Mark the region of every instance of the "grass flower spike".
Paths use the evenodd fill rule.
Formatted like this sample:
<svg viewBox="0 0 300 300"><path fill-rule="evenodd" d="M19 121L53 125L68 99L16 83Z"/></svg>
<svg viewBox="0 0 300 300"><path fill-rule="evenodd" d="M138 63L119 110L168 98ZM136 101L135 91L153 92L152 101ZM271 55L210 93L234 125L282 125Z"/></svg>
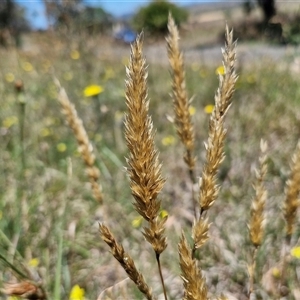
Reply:
<svg viewBox="0 0 300 300"><path fill-rule="evenodd" d="M192 112L193 110L190 104L187 93L186 88L185 76L183 60L183 56L179 49L179 35L178 30L172 17L169 15L168 25L169 35L167 38L167 42L168 56L172 71L172 95L175 114L175 120L177 133L181 141L185 148L184 160L188 167L189 171L189 175L192 182L192 187L196 183L195 170L194 172L196 159L194 155L195 137L194 128L191 119ZM193 189L192 199L193 203L194 215L196 218L196 201Z"/></svg>
<svg viewBox="0 0 300 300"><path fill-rule="evenodd" d="M186 149L186 152L184 156L184 159L190 170L194 171L195 163L195 157L193 156L194 146L194 130L193 125L191 120L190 105L187 94L186 87L184 67L183 60L183 56L179 49L178 41L179 39L179 33L174 21L169 14L168 30L169 28L169 36L167 37L168 53L170 63L172 70L172 94L175 114L175 118L177 133L180 138Z"/></svg>
<svg viewBox="0 0 300 300"><path fill-rule="evenodd" d="M206 161L200 183L200 191L199 200L201 212L208 210L216 200L219 189L216 182L216 177L218 169L224 158L224 145L226 130L224 127L225 117L231 104L235 84L237 80L237 76L235 72L234 66L236 58L236 45L233 41L233 31L230 32L226 25L226 40L225 49L222 49L223 57L223 61L225 73L223 74L219 74L219 87L215 96L215 105L209 121L209 134L208 141L206 145Z"/></svg>
<svg viewBox="0 0 300 300"><path fill-rule="evenodd" d="M292 158L291 171L290 179L286 182L286 189L285 191L286 197L284 205L284 217L286 221L286 232L287 240L291 240L291 236L294 231L297 210L300 205L299 195L300 187L300 141L297 146L296 152Z"/></svg>
<svg viewBox="0 0 300 300"><path fill-rule="evenodd" d="M255 196L252 202L251 211L251 216L250 220L249 229L250 239L254 247L252 254L252 261L248 268L249 278L250 282L249 287L249 296L253 295L254 289L254 283L256 264L257 250L261 245L263 237L264 231L264 224L265 218L264 216L265 204L267 196L267 191L264 185L264 181L266 176L267 170L267 162L266 164L267 157L266 153L267 149L267 143L261 139L260 147L261 151L261 155L259 159L259 168L256 172L256 180L254 184Z"/></svg>
<svg viewBox="0 0 300 300"><path fill-rule="evenodd" d="M145 61L142 55L142 35L139 35L136 41L131 47L131 55L129 65L127 68L126 93L126 103L128 110L125 120L125 135L129 153L127 160L128 165L127 170L130 180L131 191L135 201L134 204L136 211L149 223L149 227L144 229L144 235L146 239L152 246L156 253L160 254L167 246L165 237L163 236L165 219L159 220L160 201L158 200L158 196L165 182L161 174L161 165L158 160L158 153L154 144L154 137L152 120L148 113L149 104L146 79L147 75Z"/></svg>
<svg viewBox="0 0 300 300"><path fill-rule="evenodd" d="M103 198L101 185L98 182L100 175L100 171L95 165L95 156L93 153L93 148L89 140L88 136L84 127L82 121L78 116L77 112L74 105L70 101L64 89L57 83L60 89L59 92L58 99L62 106L62 109L65 116L69 125L73 131L76 138L79 146L79 150L86 166L86 170L90 180L92 187L94 198L100 203L102 203Z"/></svg>
<svg viewBox="0 0 300 300"><path fill-rule="evenodd" d="M128 275L130 279L134 282L140 291L145 295L148 300L154 299L152 295L152 291L146 283L143 276L137 269L132 258L125 252L123 246L117 242L108 227L102 224L101 223L99 227L102 240L107 243L111 250L112 254L119 262Z"/></svg>

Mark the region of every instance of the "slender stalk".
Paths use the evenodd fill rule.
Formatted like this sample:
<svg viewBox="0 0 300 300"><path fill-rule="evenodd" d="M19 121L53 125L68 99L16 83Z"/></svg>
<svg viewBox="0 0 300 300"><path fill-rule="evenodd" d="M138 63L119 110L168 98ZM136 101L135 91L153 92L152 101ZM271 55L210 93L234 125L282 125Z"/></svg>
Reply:
<svg viewBox="0 0 300 300"><path fill-rule="evenodd" d="M256 262L257 252L258 248L256 247L255 246L252 252L251 259L251 263L249 267L248 266L249 278L249 299L252 299L252 297L254 290L255 274L256 266Z"/></svg>
<svg viewBox="0 0 300 300"><path fill-rule="evenodd" d="M62 230L60 230L58 238L58 248L57 259L55 275L54 294L54 300L60 300L61 296L61 276L62 264L63 246L63 237ZM61 222L60 222L61 224L63 223Z"/></svg>
<svg viewBox="0 0 300 300"><path fill-rule="evenodd" d="M163 287L163 291L165 300L169 299L167 297L166 288L164 283L164 279L162 273L160 261L160 254L158 253L156 253L156 258L158 266L159 272L160 277L162 286Z"/></svg>

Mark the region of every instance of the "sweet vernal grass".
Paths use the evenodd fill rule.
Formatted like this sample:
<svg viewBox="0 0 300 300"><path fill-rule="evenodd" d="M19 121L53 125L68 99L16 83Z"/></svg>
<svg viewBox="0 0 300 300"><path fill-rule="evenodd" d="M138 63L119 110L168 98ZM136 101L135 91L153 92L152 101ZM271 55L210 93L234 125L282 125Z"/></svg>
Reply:
<svg viewBox="0 0 300 300"><path fill-rule="evenodd" d="M126 71L127 75L126 86L126 103L128 110L125 120L125 136L129 152L127 172L129 176L131 189L134 200L135 209L145 220L148 224L143 233L146 239L152 246L155 252L156 256L165 299L167 299L160 263L160 255L165 249L167 245L164 235L164 226L166 219L160 220L158 216L160 208L160 202L157 198L165 181L161 175L161 165L158 160L158 154L154 144L153 126L151 118L148 114L149 100L148 100L146 67L142 52L142 35L139 35L131 48L130 61ZM193 247L189 245L183 233L178 246L179 261L184 288L184 299L208 299L208 290L205 279L194 256L194 252L202 246L208 238L209 221L204 215L213 204L216 199L219 189L216 182L218 168L224 158L223 150L226 131L224 127L224 120L231 103L235 83L237 79L234 68L236 53L232 34L226 26L226 43L223 51L225 74L219 76L220 83L215 98L215 108L210 119L209 128L209 139L206 147L207 155L200 186L200 216L195 221L192 231ZM193 181L195 159L193 155L194 143L194 131L189 110L189 103L185 89L185 83L182 56L178 49L178 32L173 20L169 16L169 26L170 34L167 40L169 57L173 72L173 98L177 130L178 134L186 149L184 159L189 167ZM101 238L111 247L114 256L121 264L128 274L128 266L124 264L123 247L116 242L109 229L103 225L100 225ZM149 298L151 295L148 290L138 285L139 289ZM137 270L136 275L130 277L137 285ZM119 255L116 249L121 249Z"/></svg>
<svg viewBox="0 0 300 300"><path fill-rule="evenodd" d="M165 181L161 175L161 165L158 160L158 153L154 144L153 124L151 118L148 114L149 101L148 97L146 64L142 52L142 36L140 34L131 48L130 62L126 70L127 75L126 86L126 104L128 109L125 120L125 137L129 151L127 172L129 177L132 194L134 198L134 207L147 223L143 233L146 240L151 244L156 256L165 299L167 295L160 264L160 255L167 247L166 239L164 235L166 219L160 220L158 214L161 206L158 196L163 187ZM215 105L209 121L209 134L206 146L206 158L200 182L198 205L199 209L199 217L194 204L195 221L192 228L192 247L183 232L178 244L179 262L183 284L183 300L202 300L211 299L208 286L202 269L195 258L195 252L201 248L208 239L209 224L208 211L217 199L220 188L217 182L217 176L219 168L225 157L224 148L226 133L225 118L231 105L237 77L235 70L236 52L236 44L233 40L233 34L226 25L225 47L222 51L223 57L224 74L219 74L219 87L215 95ZM174 108L177 133L185 149L184 160L189 169L190 178L194 184L195 179L194 130L189 110L190 106L185 85L185 78L182 54L179 50L178 42L179 36L177 28L171 16L168 23L169 35L167 39L168 54L171 67L173 104ZM264 212L267 193L264 185L267 169L266 142L262 141L260 163L256 176L254 187L256 193L252 203L249 227L250 239L255 249L251 252L251 261L248 267L249 275L249 299L255 298L256 286L255 276L257 252L263 242L264 226L265 221ZM103 240L110 246L112 253L142 293L149 299L155 299L141 272L136 269L134 262L130 256L124 252L123 246L117 243L108 227L100 224L100 233ZM298 146L298 151L294 157L291 178L287 184L284 214L287 225L287 241L289 241L294 227L296 214L299 203L297 199L298 192L300 151ZM223 294L216 299L223 300L227 299Z"/></svg>
<svg viewBox="0 0 300 300"><path fill-rule="evenodd" d="M176 25L171 15L169 15L168 26L169 34L167 38L167 47L169 60L171 68L172 82L172 92L173 104L175 115L175 122L178 135L185 148L184 160L188 167L190 179L192 184L192 200L195 219L197 216L197 207L194 190L194 184L196 183L195 166L196 159L194 154L195 142L195 138L194 127L192 123L190 111L190 101L187 94L183 59L183 55L180 51L179 46L179 33Z"/></svg>
<svg viewBox="0 0 300 300"><path fill-rule="evenodd" d="M256 263L257 252L263 241L264 229L265 218L264 213L267 196L267 192L264 181L266 177L267 171L267 157L266 153L267 149L267 143L261 139L260 150L261 148L261 155L259 159L259 167L256 171L256 179L254 183L255 196L252 201L250 221L249 225L249 229L250 239L253 245L253 251L251 257L252 260L250 265L248 266L249 280L249 299L253 295L254 291Z"/></svg>
<svg viewBox="0 0 300 300"><path fill-rule="evenodd" d="M62 107L62 111L66 118L68 124L72 130L76 139L78 143L78 148L84 162L86 166L86 171L90 181L92 188L94 198L100 203L103 201L102 188L98 182L100 175L100 171L95 165L95 156L93 152L93 147L89 140L87 133L83 125L82 120L78 116L75 106L71 102L68 97L65 90L61 87L58 81L56 79L56 83L59 89L58 100Z"/></svg>
<svg viewBox="0 0 300 300"><path fill-rule="evenodd" d="M159 163L157 150L154 144L154 136L152 119L148 114L149 104L147 86L147 77L146 64L142 52L143 35L142 34L137 37L136 41L131 47L131 54L129 64L126 70L127 75L126 86L126 104L128 110L125 119L125 136L129 153L127 160L127 173L129 177L132 194L134 198L134 206L136 210L144 219L147 223L143 233L144 237L151 245L154 251L157 262L164 293L166 300L167 297L161 270L160 256L167 246L166 239L164 235L166 218L159 219L160 203L158 196L164 184L165 180L161 174L161 164ZM100 228L102 239L104 236L104 228L102 225ZM138 288L145 294L145 290Z"/></svg>

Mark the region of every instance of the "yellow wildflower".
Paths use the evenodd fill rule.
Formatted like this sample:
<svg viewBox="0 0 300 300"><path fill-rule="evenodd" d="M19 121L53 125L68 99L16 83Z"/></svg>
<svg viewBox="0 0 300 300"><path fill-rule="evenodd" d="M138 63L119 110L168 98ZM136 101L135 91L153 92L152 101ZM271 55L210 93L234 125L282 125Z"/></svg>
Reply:
<svg viewBox="0 0 300 300"><path fill-rule="evenodd" d="M28 263L29 266L34 268L38 266L39 264L39 259L37 258L32 258Z"/></svg>
<svg viewBox="0 0 300 300"><path fill-rule="evenodd" d="M169 135L165 137L162 139L162 144L165 146L169 146L174 144L175 142L175 137L171 135Z"/></svg>
<svg viewBox="0 0 300 300"><path fill-rule="evenodd" d="M65 152L67 149L67 145L64 143L58 143L56 147L59 152Z"/></svg>
<svg viewBox="0 0 300 300"><path fill-rule="evenodd" d="M196 112L196 108L194 106L190 106L189 108L189 112L192 117Z"/></svg>
<svg viewBox="0 0 300 300"><path fill-rule="evenodd" d="M29 72L33 71L33 67L31 63L27 62L23 62L21 65L21 67L22 67L24 71Z"/></svg>
<svg viewBox="0 0 300 300"><path fill-rule="evenodd" d="M5 80L10 83L14 81L15 79L15 77L13 73L9 72L10 73L5 74Z"/></svg>
<svg viewBox="0 0 300 300"><path fill-rule="evenodd" d="M224 75L225 73L225 67L222 65L218 67L215 72L217 75Z"/></svg>
<svg viewBox="0 0 300 300"><path fill-rule="evenodd" d="M131 223L134 228L139 228L141 226L143 219L141 216L136 217L135 219L133 219Z"/></svg>
<svg viewBox="0 0 300 300"><path fill-rule="evenodd" d="M281 274L280 275L280 271L277 267L273 267L275 268L272 268L272 273L273 277L278 278L280 278Z"/></svg>
<svg viewBox="0 0 300 300"><path fill-rule="evenodd" d="M3 127L7 128L7 129L14 125L18 123L18 118L15 116L8 116L10 117L6 117L2 122Z"/></svg>
<svg viewBox="0 0 300 300"><path fill-rule="evenodd" d="M84 297L84 290L82 287L81 289L79 285L74 285L71 290L69 300L82 300L86 299Z"/></svg>
<svg viewBox="0 0 300 300"><path fill-rule="evenodd" d="M87 86L84 90L84 96L87 97L91 97L96 96L100 94L104 91L104 88L102 86L98 85L91 85Z"/></svg>
<svg viewBox="0 0 300 300"><path fill-rule="evenodd" d="M74 60L78 60L80 58L80 54L78 50L72 50L70 54L70 57Z"/></svg>
<svg viewBox="0 0 300 300"><path fill-rule="evenodd" d="M214 109L214 105L210 104L208 106L207 104L204 108L204 112L207 114L211 114L212 113Z"/></svg>
<svg viewBox="0 0 300 300"><path fill-rule="evenodd" d="M21 298L14 296L10 296L6 299L9 300L18 300Z"/></svg>
<svg viewBox="0 0 300 300"><path fill-rule="evenodd" d="M296 258L299 259L300 259L300 246L298 246L291 249L291 255Z"/></svg>

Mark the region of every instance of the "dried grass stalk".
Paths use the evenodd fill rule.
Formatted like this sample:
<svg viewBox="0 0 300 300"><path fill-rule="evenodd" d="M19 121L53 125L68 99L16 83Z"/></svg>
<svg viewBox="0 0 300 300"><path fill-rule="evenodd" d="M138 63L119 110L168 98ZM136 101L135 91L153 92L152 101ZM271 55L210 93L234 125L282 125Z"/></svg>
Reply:
<svg viewBox="0 0 300 300"><path fill-rule="evenodd" d="M109 228L102 224L100 224L99 227L101 237L103 241L107 243L111 250L113 255L119 262L128 275L130 279L134 282L140 291L145 295L147 299L151 300L154 299L152 295L152 291L147 284L143 276L137 269L132 258L125 252L123 246L116 241L114 237Z"/></svg>
<svg viewBox="0 0 300 300"><path fill-rule="evenodd" d="M264 227L265 219L264 214L265 204L267 196L267 191L264 185L264 181L266 176L267 170L267 162L266 164L267 157L266 153L267 149L267 143L261 139L260 147L261 151L261 155L259 159L259 168L256 172L256 180L254 184L255 196L252 202L251 210L251 214L249 228L250 239L254 247L252 254L252 259L251 263L248 267L249 279L249 297L251 297L254 291L254 281L255 275L257 250L261 245L263 237L264 231Z"/></svg>
<svg viewBox="0 0 300 300"><path fill-rule="evenodd" d="M219 188L216 182L216 177L218 169L225 157L223 147L224 149L224 142L226 134L226 130L224 126L225 117L231 104L237 78L234 67L236 59L236 44L233 40L233 31L230 32L226 25L226 36L225 49L222 49L223 59L223 63L225 71L225 75L219 74L219 87L215 96L215 106L209 122L209 134L208 141L206 145L206 161L200 182L200 190L199 201L202 213L212 206L216 199L219 191Z"/></svg>
<svg viewBox="0 0 300 300"><path fill-rule="evenodd" d="M125 136L129 153L127 160L128 165L127 170L130 180L131 191L135 201L134 206L136 210L148 223L149 227L145 227L143 233L146 239L152 246L157 255L164 251L167 245L164 235L165 225L165 219L161 220L158 217L160 206L160 202L157 197L163 187L165 180L161 174L161 165L158 159L158 152L154 144L154 138L152 118L148 115L149 104L147 86L147 74L145 60L142 55L142 42L143 36L139 35L131 48L130 62L127 68L126 93L126 103L128 110L125 119Z"/></svg>
<svg viewBox="0 0 300 300"><path fill-rule="evenodd" d="M207 296L208 292L206 283L201 271L197 266L195 259L193 259L192 251L185 238L183 233L178 246L181 272L181 276L183 281L184 289L184 300L208 300Z"/></svg>
<svg viewBox="0 0 300 300"><path fill-rule="evenodd" d="M300 142L299 142L296 149L295 153L292 158L291 171L290 177L286 184L285 192L286 196L283 209L284 211L284 217L286 221L286 233L288 244L295 229L295 222L298 208L300 205L299 195L300 187Z"/></svg>
<svg viewBox="0 0 300 300"><path fill-rule="evenodd" d="M191 120L190 107L190 102L187 95L185 77L184 65L183 60L183 56L179 49L179 32L170 13L168 21L168 28L169 34L167 38L167 46L169 61L171 66L172 84L172 94L175 116L175 120L177 132L178 135L185 148L184 160L189 169L189 174L193 186L196 181L195 170L194 172L196 159L194 155L195 139L194 127ZM193 192L193 198L194 214L196 218L196 200Z"/></svg>
<svg viewBox="0 0 300 300"><path fill-rule="evenodd" d="M256 248L260 246L262 242L264 231L264 212L265 204L267 196L267 191L264 185L264 182L267 171L267 162L266 164L267 157L266 153L267 147L267 143L261 139L260 149L261 147L261 155L259 159L259 170L256 171L256 180L254 184L255 196L252 202L251 211L251 215L249 227L250 238L252 243Z"/></svg>
<svg viewBox="0 0 300 300"><path fill-rule="evenodd" d="M231 104L237 78L234 67L236 56L236 44L233 40L233 31L229 32L228 26L226 26L225 43L225 49L222 49L223 59L223 63L225 71L224 75L219 74L219 87L215 96L215 106L209 122L209 134L208 141L206 145L206 162L203 169L202 176L200 180L200 191L199 196L200 212L200 216L193 226L193 237L194 241L193 254L203 243L207 238L208 223L203 216L203 213L209 209L214 203L217 197L220 188L217 184L217 173L220 165L225 158L224 149L223 151L226 133L226 129L224 127L225 117Z"/></svg>
<svg viewBox="0 0 300 300"><path fill-rule="evenodd" d="M71 102L68 97L64 89L57 83L59 90L58 99L62 107L62 111L64 114L69 125L73 131L79 146L79 150L86 166L86 171L88 175L91 184L94 197L101 204L103 200L102 189L101 185L98 182L100 175L100 171L95 165L95 156L93 153L93 148L89 140L88 136L84 127L82 121L78 116L75 106Z"/></svg>
<svg viewBox="0 0 300 300"><path fill-rule="evenodd" d="M168 26L169 34L167 38L168 54L169 60L172 70L172 95L174 107L176 127L178 135L181 141L186 148L186 152L184 156L184 160L188 166L191 171L193 172L195 165L195 158L193 154L195 138L194 129L191 119L190 110L190 104L187 93L186 88L184 65L183 60L183 56L179 49L179 35L177 27L171 15L169 15Z"/></svg>

